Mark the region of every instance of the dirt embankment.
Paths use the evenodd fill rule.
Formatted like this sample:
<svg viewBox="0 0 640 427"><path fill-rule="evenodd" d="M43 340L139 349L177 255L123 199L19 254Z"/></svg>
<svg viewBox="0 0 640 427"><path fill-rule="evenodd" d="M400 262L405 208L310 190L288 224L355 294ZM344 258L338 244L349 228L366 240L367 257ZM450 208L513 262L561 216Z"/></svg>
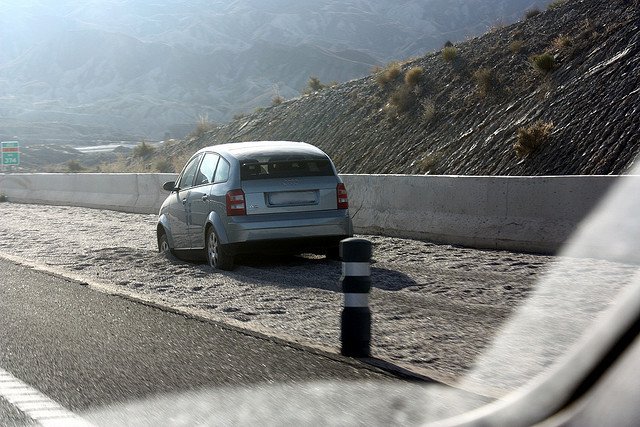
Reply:
<svg viewBox="0 0 640 427"><path fill-rule="evenodd" d="M400 64L400 74L387 80L383 75L391 66L366 78L352 81L254 113L158 151L158 157L183 157L206 145L249 140L303 140L318 146L333 156L341 173L381 173L503 175L618 174L626 171L639 151L638 136L640 132L640 61L640 7L638 1L571 0L563 5L451 47L448 52L440 51ZM541 145L522 158L515 154L518 128L530 126L537 121L550 125L550 136L540 139ZM532 57L546 53L552 56L549 71L535 66ZM422 72L410 84L406 83L408 70L421 66Z"/></svg>

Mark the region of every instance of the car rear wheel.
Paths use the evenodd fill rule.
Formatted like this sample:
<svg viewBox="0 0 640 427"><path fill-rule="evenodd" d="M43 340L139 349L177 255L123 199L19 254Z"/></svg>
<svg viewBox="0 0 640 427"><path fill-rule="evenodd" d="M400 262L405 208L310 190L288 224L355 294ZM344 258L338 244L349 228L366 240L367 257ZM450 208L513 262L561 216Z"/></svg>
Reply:
<svg viewBox="0 0 640 427"><path fill-rule="evenodd" d="M206 244L207 260L209 265L214 269L227 270L232 270L234 266L233 256L229 255L226 251L224 245L221 244L218 236L212 226L207 229Z"/></svg>

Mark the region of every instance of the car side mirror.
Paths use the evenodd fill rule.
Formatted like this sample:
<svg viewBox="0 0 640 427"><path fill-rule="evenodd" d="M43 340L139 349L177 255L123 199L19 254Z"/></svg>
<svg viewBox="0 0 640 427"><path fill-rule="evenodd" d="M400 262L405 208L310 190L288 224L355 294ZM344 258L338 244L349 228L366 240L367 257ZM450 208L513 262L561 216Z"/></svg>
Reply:
<svg viewBox="0 0 640 427"><path fill-rule="evenodd" d="M179 188L175 186L175 181L170 181L164 183L162 188L166 191L172 192L174 191L179 190Z"/></svg>

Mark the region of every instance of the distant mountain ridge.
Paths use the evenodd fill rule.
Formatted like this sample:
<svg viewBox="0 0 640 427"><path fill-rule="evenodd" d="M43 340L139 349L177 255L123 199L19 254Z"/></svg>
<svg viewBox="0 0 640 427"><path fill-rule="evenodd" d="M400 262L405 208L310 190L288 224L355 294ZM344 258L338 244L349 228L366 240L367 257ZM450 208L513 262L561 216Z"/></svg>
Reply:
<svg viewBox="0 0 640 427"><path fill-rule="evenodd" d="M50 122L53 139L65 139L58 123L101 128L100 135L125 134L161 139L166 132L180 137L202 115L217 123L229 120L233 115L269 105L275 96L289 98L298 96L310 75L317 76L324 82L349 80L367 75L373 66L424 53L440 46L447 39L456 40L482 32L491 25L520 18L527 9L545 5L549 1L517 0L409 0L393 2L385 0L217 0L168 0L154 4L132 0L25 0L0 5L0 115L5 121L13 119L18 123L30 122L41 128L33 134L42 135ZM14 135L28 140L28 135ZM6 134L13 129L9 123Z"/></svg>

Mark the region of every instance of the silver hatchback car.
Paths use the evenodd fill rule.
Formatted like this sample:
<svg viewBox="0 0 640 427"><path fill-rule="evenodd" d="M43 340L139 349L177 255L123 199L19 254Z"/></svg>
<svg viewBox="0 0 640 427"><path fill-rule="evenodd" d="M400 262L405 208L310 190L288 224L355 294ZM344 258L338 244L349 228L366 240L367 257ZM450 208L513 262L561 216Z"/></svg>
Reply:
<svg viewBox="0 0 640 427"><path fill-rule="evenodd" d="M171 192L161 207L157 227L158 250L176 253L188 252L205 255L210 265L215 268L225 270L233 269L235 256L242 253L285 251L290 252L322 252L337 259L339 241L353 235L346 189L329 157L321 150L307 143L283 141L259 141L216 145L201 149L191 157L175 182L166 182L162 188Z"/></svg>

